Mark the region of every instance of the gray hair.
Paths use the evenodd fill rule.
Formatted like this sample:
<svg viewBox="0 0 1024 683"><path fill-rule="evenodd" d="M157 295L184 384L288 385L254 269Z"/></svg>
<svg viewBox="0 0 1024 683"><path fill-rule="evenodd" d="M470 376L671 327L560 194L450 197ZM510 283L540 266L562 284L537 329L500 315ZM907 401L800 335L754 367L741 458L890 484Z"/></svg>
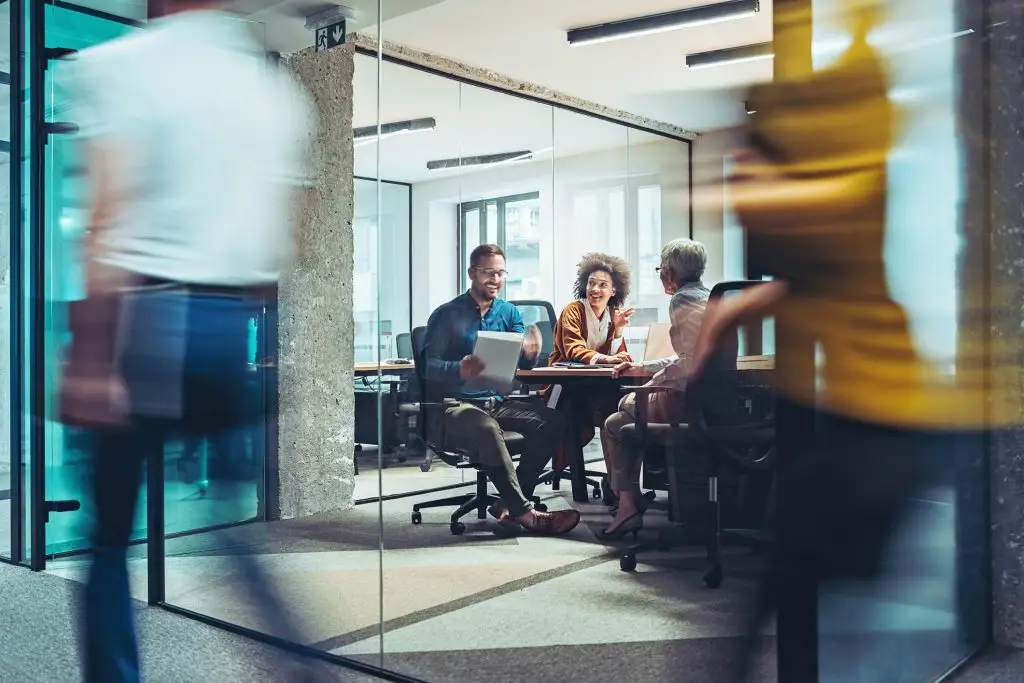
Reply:
<svg viewBox="0 0 1024 683"><path fill-rule="evenodd" d="M705 247L702 243L686 238L680 238L671 241L664 245L661 251L661 268L670 269L678 285L700 280L705 270L707 261L707 255Z"/></svg>

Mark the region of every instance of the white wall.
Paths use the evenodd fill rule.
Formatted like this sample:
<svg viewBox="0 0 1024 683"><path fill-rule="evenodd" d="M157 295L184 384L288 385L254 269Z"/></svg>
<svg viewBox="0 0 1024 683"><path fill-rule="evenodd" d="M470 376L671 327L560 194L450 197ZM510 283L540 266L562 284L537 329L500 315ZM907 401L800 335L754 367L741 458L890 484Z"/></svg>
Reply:
<svg viewBox="0 0 1024 683"><path fill-rule="evenodd" d="M689 236L688 144L643 133L625 134L622 139L637 142L614 149L507 166L413 185L413 211L412 264L414 325L422 324L432 310L458 293L458 228L457 205L461 202L539 191L541 207L541 262L545 275L538 296L552 301L557 309L568 303L579 257L586 251L613 250L634 260L634 299L640 295L640 277L654 278L653 264L641 267L643 245L638 243L636 197L640 187L661 186L659 243L678 237ZM623 234L601 233L597 226L583 225L575 210L575 196L590 190L602 191L621 187L626 198L624 215L615 218ZM658 292L657 307L663 308L662 293Z"/></svg>
<svg viewBox="0 0 1024 683"><path fill-rule="evenodd" d="M736 279L737 275L734 270L725 266L726 250L724 246L725 238L725 226L729 218L727 209L723 208L726 200L723 178L725 157L735 146L736 134L730 131L715 131L701 136L694 144L694 161L693 168L695 201L693 238L703 243L708 251L708 264L705 276L705 282L713 283L728 279ZM728 255L735 258L731 251Z"/></svg>

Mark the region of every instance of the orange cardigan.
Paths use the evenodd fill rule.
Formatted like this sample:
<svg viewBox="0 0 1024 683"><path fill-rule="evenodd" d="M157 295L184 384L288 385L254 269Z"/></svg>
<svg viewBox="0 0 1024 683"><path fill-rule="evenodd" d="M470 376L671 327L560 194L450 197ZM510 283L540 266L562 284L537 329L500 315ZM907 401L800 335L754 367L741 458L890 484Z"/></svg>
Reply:
<svg viewBox="0 0 1024 683"><path fill-rule="evenodd" d="M614 329L609 325L608 337L599 349L593 350L587 347L588 331L586 309L587 303L577 300L567 305L559 317L553 332L553 350L548 359L549 366L557 362L572 362L589 363L595 354L612 355L627 350L624 339L619 348L613 351L611 345L614 339ZM613 313L614 309L609 308L609 316Z"/></svg>

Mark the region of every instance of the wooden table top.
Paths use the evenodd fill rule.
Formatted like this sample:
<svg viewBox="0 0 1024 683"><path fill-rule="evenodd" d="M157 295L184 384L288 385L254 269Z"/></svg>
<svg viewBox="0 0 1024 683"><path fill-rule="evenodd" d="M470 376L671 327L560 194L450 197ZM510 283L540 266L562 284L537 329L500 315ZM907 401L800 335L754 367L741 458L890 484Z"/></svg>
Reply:
<svg viewBox="0 0 1024 683"><path fill-rule="evenodd" d="M552 381L569 377L592 378L612 378L614 369L605 365L600 367L542 367L529 370L521 370L517 372L517 377L524 379L543 379ZM762 356L743 356L737 359L737 369L741 371L769 371L774 369L774 356ZM642 370L635 370L622 373L619 377L634 378L648 377L650 375Z"/></svg>
<svg viewBox="0 0 1024 683"><path fill-rule="evenodd" d="M354 363L354 372L357 374L375 374L379 372L383 374L392 374L413 371L415 367L414 363L394 363L389 361L385 361L381 363L372 362Z"/></svg>

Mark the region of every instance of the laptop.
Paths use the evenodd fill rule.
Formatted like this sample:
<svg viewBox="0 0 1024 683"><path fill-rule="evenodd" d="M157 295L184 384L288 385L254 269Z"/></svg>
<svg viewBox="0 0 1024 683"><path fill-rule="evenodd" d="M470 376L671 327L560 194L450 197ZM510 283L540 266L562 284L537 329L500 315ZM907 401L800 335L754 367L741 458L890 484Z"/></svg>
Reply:
<svg viewBox="0 0 1024 683"><path fill-rule="evenodd" d="M646 361L658 360L666 358L677 358L677 354L673 346L671 338L671 323L652 323L649 327L648 334L645 347L643 360Z"/></svg>
<svg viewBox="0 0 1024 683"><path fill-rule="evenodd" d="M666 358L673 358L677 356L671 340L671 323L653 323L648 326L648 333L644 349L643 361L658 360ZM594 363L589 367L613 367L619 364L619 360L612 362L602 362ZM588 367L588 364L564 362L554 364L563 367Z"/></svg>

